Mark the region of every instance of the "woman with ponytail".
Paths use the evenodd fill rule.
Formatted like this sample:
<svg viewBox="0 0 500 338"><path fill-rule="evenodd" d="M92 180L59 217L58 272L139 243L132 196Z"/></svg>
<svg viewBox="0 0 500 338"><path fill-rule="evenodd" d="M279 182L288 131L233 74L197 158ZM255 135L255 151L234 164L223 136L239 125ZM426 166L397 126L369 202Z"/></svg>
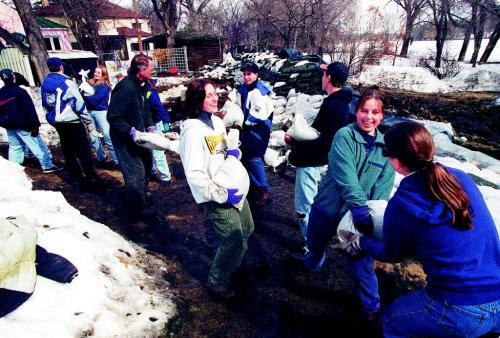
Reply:
<svg viewBox="0 0 500 338"><path fill-rule="evenodd" d="M399 298L385 310L382 319L384 337L430 336L435 337L476 337L491 332L500 332L500 249L499 236L491 215L479 190L471 178L464 172L433 162L435 147L430 133L421 125L415 122L404 122L393 126L384 134L385 148L383 152L395 170L405 176L396 192L389 202L384 217L384 241L380 242L367 236L350 235L350 243L357 243L364 253L382 261L398 262L407 257L415 257L422 265L427 277L427 284L425 288Z"/></svg>

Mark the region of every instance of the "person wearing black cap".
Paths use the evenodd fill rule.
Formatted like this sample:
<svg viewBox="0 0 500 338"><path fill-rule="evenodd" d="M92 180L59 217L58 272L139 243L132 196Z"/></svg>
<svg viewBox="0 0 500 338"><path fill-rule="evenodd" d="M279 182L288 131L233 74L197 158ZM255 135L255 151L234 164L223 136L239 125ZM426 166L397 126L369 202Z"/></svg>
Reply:
<svg viewBox="0 0 500 338"><path fill-rule="evenodd" d="M0 78L4 81L4 86L0 90L0 126L5 128L7 131L9 146L8 156L9 160L17 163L22 164L24 160L24 152L25 148L29 149L38 160L41 166L43 173L48 173L60 170L60 168L53 164L50 151L46 151L46 146L42 144L43 140L38 138L40 123L32 100L27 91L21 88L17 85L16 76L11 69L4 69L0 71Z"/></svg>
<svg viewBox="0 0 500 338"><path fill-rule="evenodd" d="M64 64L60 58L52 57L47 60L47 65L51 73L44 78L41 88L41 93L42 105L46 113L46 117L49 124L53 125L59 136L62 150L65 160L67 169L71 175L80 180L84 187L95 187L99 182L94 166L86 131L93 136L98 137L102 136L95 129L82 97L79 91L77 84L64 74Z"/></svg>
<svg viewBox="0 0 500 338"><path fill-rule="evenodd" d="M313 200L317 193L319 183L326 170L328 162L328 156L335 133L350 122L349 107L352 97L351 90L342 89L349 75L348 69L342 62L334 62L328 65L320 65L323 71L322 88L328 95L324 100L316 117L311 126L321 133L316 140L298 141L285 134L285 142L291 145L291 151L289 155L289 162L296 167L295 194L295 210L299 219L299 224L305 243L307 239L307 229L309 214ZM301 251L291 255L295 258L303 260L308 252L308 248L305 244Z"/></svg>
<svg viewBox="0 0 500 338"><path fill-rule="evenodd" d="M244 114L244 121L240 138L241 142L242 162L247 170L250 178L251 190L249 197L256 205L264 205L270 203L270 190L264 166L264 157L270 137L274 107L269 97L271 91L258 79L259 67L254 63L247 63L242 66L243 77L244 83L238 88L237 103L240 104Z"/></svg>

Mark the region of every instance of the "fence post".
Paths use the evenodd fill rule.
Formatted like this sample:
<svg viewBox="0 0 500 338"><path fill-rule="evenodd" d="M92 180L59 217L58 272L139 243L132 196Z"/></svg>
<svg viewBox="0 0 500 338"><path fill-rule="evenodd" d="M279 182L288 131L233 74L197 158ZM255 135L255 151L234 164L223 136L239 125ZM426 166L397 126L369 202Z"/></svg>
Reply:
<svg viewBox="0 0 500 338"><path fill-rule="evenodd" d="M188 62L187 53L187 47L185 46L183 46L184 57L186 68L186 72L189 72Z"/></svg>

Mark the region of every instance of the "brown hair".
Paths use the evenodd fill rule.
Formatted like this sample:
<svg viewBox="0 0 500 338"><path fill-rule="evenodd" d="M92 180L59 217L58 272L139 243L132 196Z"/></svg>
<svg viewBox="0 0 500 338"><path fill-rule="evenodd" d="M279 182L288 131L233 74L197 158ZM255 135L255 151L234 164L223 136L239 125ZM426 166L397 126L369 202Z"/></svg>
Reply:
<svg viewBox="0 0 500 338"><path fill-rule="evenodd" d="M412 172L422 169L426 170L427 182L429 188L433 196L444 203L451 210L453 217L453 224L456 228L467 230L472 228L472 218L469 210L470 204L468 197L455 177L442 166L433 163L433 157L435 153L435 146L431 135L424 126L416 122L409 121L396 124L389 129L384 135L385 147L385 155L397 159Z"/></svg>
<svg viewBox="0 0 500 338"><path fill-rule="evenodd" d="M132 75L137 75L140 71L145 69L148 67L149 61L150 61L154 60L152 58L142 53L140 53L135 55L131 61L130 66L129 70L128 68L128 73Z"/></svg>
<svg viewBox="0 0 500 338"><path fill-rule="evenodd" d="M95 85L105 84L106 85L109 87L111 87L111 83L110 81L108 72L106 67L102 66L98 66L95 68L100 68L102 73L101 79L97 80L96 80L93 78L88 81L90 84Z"/></svg>
<svg viewBox="0 0 500 338"><path fill-rule="evenodd" d="M209 84L214 85L212 81L205 79L196 79L189 83L186 93L186 97L185 106L187 114L191 118L197 118L202 111L202 108L206 95L205 87Z"/></svg>
<svg viewBox="0 0 500 338"><path fill-rule="evenodd" d="M357 104L356 111L356 112L363 107L364 103L370 99L374 99L378 101L380 105L380 109L383 115L384 114L385 116L384 105L384 99L381 94L376 91L369 91L362 94Z"/></svg>

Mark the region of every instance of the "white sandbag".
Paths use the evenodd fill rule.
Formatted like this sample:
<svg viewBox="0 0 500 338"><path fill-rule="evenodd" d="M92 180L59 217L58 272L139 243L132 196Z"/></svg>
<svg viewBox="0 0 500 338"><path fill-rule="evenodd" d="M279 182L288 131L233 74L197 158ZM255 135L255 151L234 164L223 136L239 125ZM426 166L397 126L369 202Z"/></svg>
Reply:
<svg viewBox="0 0 500 338"><path fill-rule="evenodd" d="M236 104L238 103L237 96L237 91L238 90L234 89L228 94L228 99L232 101L232 102Z"/></svg>
<svg viewBox="0 0 500 338"><path fill-rule="evenodd" d="M275 108L277 108L281 106L285 107L287 103L287 99L285 97L281 96L278 96L273 98L273 104Z"/></svg>
<svg viewBox="0 0 500 338"><path fill-rule="evenodd" d="M79 86L80 92L81 90L84 96L89 96L94 95L95 91L93 87L87 82L85 81L86 82L82 82Z"/></svg>
<svg viewBox="0 0 500 338"><path fill-rule="evenodd" d="M225 136L227 149L235 149L239 147L241 143L239 139L240 138L240 134L239 130L235 128L231 128L228 132L226 138Z"/></svg>
<svg viewBox="0 0 500 338"><path fill-rule="evenodd" d="M225 112L225 114L223 118L224 123L226 127L237 125L241 127L243 124L244 119L244 115L242 110L241 107L234 103L228 100L227 100L221 110Z"/></svg>
<svg viewBox="0 0 500 338"><path fill-rule="evenodd" d="M177 154L179 154L179 147L180 141L178 140L171 140L170 143L170 147L169 151L173 152Z"/></svg>
<svg viewBox="0 0 500 338"><path fill-rule="evenodd" d="M290 89L290 90L287 95L288 100L289 99L296 96L297 94L295 88L294 88Z"/></svg>
<svg viewBox="0 0 500 338"><path fill-rule="evenodd" d="M320 133L315 129L310 126L302 115L303 114L296 114L294 121L291 127L286 131L294 140L301 141L305 141L317 139L319 137Z"/></svg>
<svg viewBox="0 0 500 338"><path fill-rule="evenodd" d="M367 203L373 222L374 226L373 230L372 237L379 240L383 240L383 220L386 207L388 202L384 200L368 200ZM338 226L337 231L337 235L340 230L344 230L359 234L359 232L354 226L353 217L352 219L352 214L349 210L341 220Z"/></svg>
<svg viewBox="0 0 500 338"><path fill-rule="evenodd" d="M287 83L285 82L277 82L275 83L273 88L278 88L285 85Z"/></svg>
<svg viewBox="0 0 500 338"><path fill-rule="evenodd" d="M286 146L286 144L284 140L285 131L281 130L276 130L270 133L269 146L276 146L274 147L281 146Z"/></svg>
<svg viewBox="0 0 500 338"><path fill-rule="evenodd" d="M161 134L157 133L142 132L138 132L136 143L137 144L142 147L153 150L170 150L171 141L165 137Z"/></svg>
<svg viewBox="0 0 500 338"><path fill-rule="evenodd" d="M287 157L285 156L280 156L280 154L278 151L271 148L267 148L264 157L264 161L266 164L274 169L284 162L285 162Z"/></svg>
<svg viewBox="0 0 500 338"><path fill-rule="evenodd" d="M317 95L312 95L309 100L309 103L314 104L312 103L318 102L322 102L323 100L323 95L319 95L319 94Z"/></svg>
<svg viewBox="0 0 500 338"><path fill-rule="evenodd" d="M164 134L165 137L170 140L180 140L180 136L179 133L175 132L168 132Z"/></svg>
<svg viewBox="0 0 500 338"><path fill-rule="evenodd" d="M275 105L274 116L281 114L285 112L285 108L284 106L280 106L276 107Z"/></svg>
<svg viewBox="0 0 500 338"><path fill-rule="evenodd" d="M298 101L294 106L290 108L290 113L301 114L304 118L309 126L310 125L311 125L314 121L317 115L319 110L318 110L314 108L308 103L302 101Z"/></svg>
<svg viewBox="0 0 500 338"><path fill-rule="evenodd" d="M242 200L234 206L241 211L244 201L248 193L250 182L248 174L246 170L239 160L232 156L227 156L224 162L219 169L212 179L215 184L224 188L229 189L238 189L237 194L242 194L243 196Z"/></svg>

